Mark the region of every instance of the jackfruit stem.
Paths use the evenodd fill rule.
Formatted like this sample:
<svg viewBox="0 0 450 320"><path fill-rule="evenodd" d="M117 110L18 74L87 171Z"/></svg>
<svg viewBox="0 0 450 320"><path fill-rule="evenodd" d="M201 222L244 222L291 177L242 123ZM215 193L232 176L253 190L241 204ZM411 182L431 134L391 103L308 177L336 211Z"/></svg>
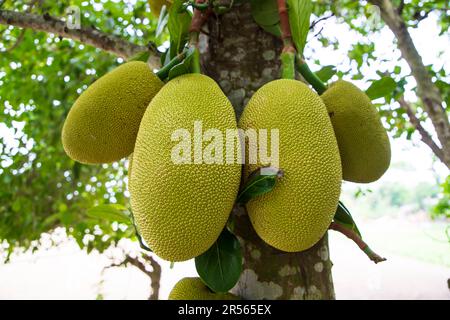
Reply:
<svg viewBox="0 0 450 320"><path fill-rule="evenodd" d="M320 95L324 93L327 89L327 87L317 75L313 72L312 72L307 64L300 54L298 54L296 58L296 62L295 64L298 71L304 78L309 84L311 84L315 91Z"/></svg>
<svg viewBox="0 0 450 320"><path fill-rule="evenodd" d="M373 251L372 250L362 239L354 230L350 229L339 223L333 221L330 225L328 229L333 230L341 233L356 243L358 246L369 258L372 261L376 264L380 262L386 261L387 259L380 256Z"/></svg>
<svg viewBox="0 0 450 320"><path fill-rule="evenodd" d="M199 47L198 49L199 35L202 27L205 23L209 17L211 13L211 9L210 5L206 10L201 10L194 7L194 12L191 24L190 30L190 34L189 47L194 48L194 52L192 56L192 63L191 65L193 73L201 73L200 56ZM209 1L205 0L195 0L193 4L200 5L209 5Z"/></svg>
<svg viewBox="0 0 450 320"><path fill-rule="evenodd" d="M280 19L281 32L284 45L283 50L280 56L282 67L281 75L283 79L295 79L295 57L296 51L295 46L293 42L289 20L288 11L286 3L286 0L277 0L278 10L279 15Z"/></svg>
<svg viewBox="0 0 450 320"><path fill-rule="evenodd" d="M285 79L295 79L295 53L290 51L284 51L283 53L282 51L280 58L281 58L282 68L282 78Z"/></svg>
<svg viewBox="0 0 450 320"><path fill-rule="evenodd" d="M187 54L187 50L184 51L176 56L167 64L160 69L156 74L161 81L164 81L168 76L171 69L176 65L180 63L185 59Z"/></svg>

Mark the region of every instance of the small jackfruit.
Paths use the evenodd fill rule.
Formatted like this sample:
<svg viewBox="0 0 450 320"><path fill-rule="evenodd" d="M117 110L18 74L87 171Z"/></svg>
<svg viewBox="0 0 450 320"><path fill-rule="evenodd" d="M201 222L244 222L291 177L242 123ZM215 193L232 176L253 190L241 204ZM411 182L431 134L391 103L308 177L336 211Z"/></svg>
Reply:
<svg viewBox="0 0 450 320"><path fill-rule="evenodd" d="M386 131L382 125L378 112L368 96L358 88L349 82L340 80L330 86L321 96L326 106L332 122L339 147L343 170L343 179L349 181L361 183L368 183L378 180L387 170L390 164L391 154L389 138Z"/></svg>
<svg viewBox="0 0 450 320"><path fill-rule="evenodd" d="M234 205L240 182L241 164L216 163L206 164L198 156L197 149L200 145L200 154L221 137L215 137L208 143L199 143L203 134L194 131L195 123L200 123L203 132L209 130L225 137L227 129L238 129L232 105L216 83L209 77L198 74L188 74L177 77L166 84L152 101L144 115L139 130L133 155L133 167L131 175L130 188L131 204L136 222L142 236L156 254L165 260L174 261L183 261L196 257L210 248L217 239L225 225ZM184 155L176 147L181 145L186 147ZM216 151L225 154L225 146L221 146ZM180 154L182 162L173 158L175 149L175 158Z"/></svg>
<svg viewBox="0 0 450 320"><path fill-rule="evenodd" d="M123 64L96 81L83 92L73 105L65 121L62 132L62 141L64 149L69 157L79 162L90 164L107 163L119 160L132 153L141 119L149 103L164 84L150 69L147 64L143 62L134 61Z"/></svg>
<svg viewBox="0 0 450 320"><path fill-rule="evenodd" d="M298 252L308 249L320 240L330 225L338 204L342 177L340 157L332 126L325 107L320 97L299 81L283 79L270 82L259 89L253 96L244 110L238 126L245 130L250 128L255 129L279 130L279 168L285 173L271 192L250 200L246 205L251 222L257 234L269 245L286 252ZM244 173L246 177L259 167L274 166L274 163L264 163L259 159L257 164L246 164Z"/></svg>
<svg viewBox="0 0 450 320"><path fill-rule="evenodd" d="M159 17L160 14L163 6L166 5L166 9L168 10L172 4L174 2L171 0L148 0L149 6L150 4L150 9L152 13L155 17Z"/></svg>
<svg viewBox="0 0 450 320"><path fill-rule="evenodd" d="M214 293L204 284L200 278L183 278L176 284L172 290L169 295L169 300L238 300L240 298L230 293Z"/></svg>

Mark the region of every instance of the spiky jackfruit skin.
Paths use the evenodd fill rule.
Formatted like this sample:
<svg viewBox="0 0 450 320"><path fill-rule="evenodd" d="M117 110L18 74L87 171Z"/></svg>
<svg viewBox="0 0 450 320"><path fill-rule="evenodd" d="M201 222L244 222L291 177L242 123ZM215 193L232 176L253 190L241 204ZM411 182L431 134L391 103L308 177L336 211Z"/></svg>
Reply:
<svg viewBox="0 0 450 320"><path fill-rule="evenodd" d="M200 278L183 278L176 284L169 295L169 300L240 300L239 297L229 293L214 293L204 284Z"/></svg>
<svg viewBox="0 0 450 320"><path fill-rule="evenodd" d="M167 9L168 10L173 2L172 0L148 0L149 6L150 4L150 9L152 13L155 17L159 17L160 14L163 6L166 5Z"/></svg>
<svg viewBox="0 0 450 320"><path fill-rule="evenodd" d="M181 75L167 83L150 104L142 120L137 138L133 156L133 166L130 184L131 205L139 229L144 239L158 256L168 261L184 261L198 256L211 247L224 227L231 211L239 188L241 171L241 164L193 164L175 164L171 158L172 149L181 142L171 140L172 133L180 129L186 129L190 134L189 139L193 139L194 121L202 121L203 132L212 128L220 131L225 139L226 129L236 129L237 125L232 105L214 81L207 76L196 74ZM189 157L191 161L194 150L194 142ZM210 143L203 142L203 148ZM226 155L224 146L222 154Z"/></svg>
<svg viewBox="0 0 450 320"><path fill-rule="evenodd" d="M81 94L72 107L65 121L62 132L62 141L64 149L69 157L79 162L89 164L107 163L119 160L129 155L133 150L141 119L149 103L164 84L150 69L146 63L134 61L123 64L96 81Z"/></svg>
<svg viewBox="0 0 450 320"><path fill-rule="evenodd" d="M283 79L270 82L259 89L250 100L243 113L238 126L243 129L279 129L279 167L284 171L284 175L271 192L251 200L247 204L248 213L253 226L258 235L269 245L286 252L299 252L309 248L319 241L329 227L337 207L340 193L342 176L340 159L336 139L325 106L319 96L313 92L304 84L298 81ZM272 165L258 162L258 164L246 164L244 173L246 177L258 167Z"/></svg>
<svg viewBox="0 0 450 320"><path fill-rule="evenodd" d="M378 180L387 170L390 164L391 152L389 139L386 131L382 125L378 112L368 96L353 84L346 81L340 80L330 86L321 96L327 108L332 122L339 147L343 170L343 179L349 181L361 183L368 183Z"/></svg>

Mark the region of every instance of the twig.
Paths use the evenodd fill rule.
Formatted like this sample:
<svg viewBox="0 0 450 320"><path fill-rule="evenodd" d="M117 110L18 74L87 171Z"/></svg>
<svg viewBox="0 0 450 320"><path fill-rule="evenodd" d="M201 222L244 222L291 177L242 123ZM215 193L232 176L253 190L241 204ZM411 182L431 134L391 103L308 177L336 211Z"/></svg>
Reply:
<svg viewBox="0 0 450 320"><path fill-rule="evenodd" d="M399 6L397 7L397 11L399 15L402 15L404 8L405 3L404 0L401 0Z"/></svg>
<svg viewBox="0 0 450 320"><path fill-rule="evenodd" d="M334 16L334 13L331 14L331 15L320 18L312 22L312 24L311 24L309 29L311 30L314 29L317 24L328 19L329 19Z"/></svg>
<svg viewBox="0 0 450 320"><path fill-rule="evenodd" d="M209 8L203 11L198 9L194 9L194 13L191 24L190 31L192 33L197 33L201 32L201 29L212 12L212 8ZM195 4L196 3L199 4L203 4L207 1L205 0L196 0Z"/></svg>
<svg viewBox="0 0 450 320"><path fill-rule="evenodd" d="M152 291L149 297L149 300L158 300L159 295L161 272L161 267L155 259L149 255L143 254L142 257L146 262L148 262L152 269L151 271L147 269L148 265L143 262L138 259L140 258L134 258L126 254L125 259L121 262L116 264L114 263L104 268L107 269L117 267L121 267L126 266L129 264L134 266L144 273L150 278Z"/></svg>
<svg viewBox="0 0 450 320"><path fill-rule="evenodd" d="M432 151L443 163L444 161L444 156L442 150L434 141L432 137L428 132L422 125L420 120L416 116L411 106L404 98L402 95L398 100L398 102L408 115L410 122L419 133L421 137L421 139Z"/></svg>
<svg viewBox="0 0 450 320"><path fill-rule="evenodd" d="M376 264L380 262L386 261L386 258L384 258L380 256L371 250L369 246L351 229L347 228L340 224L333 221L329 227L330 231L331 230L337 231L343 234L350 239L354 241L363 252Z"/></svg>
<svg viewBox="0 0 450 320"><path fill-rule="evenodd" d="M23 29L17 38L14 44L10 47L5 50L4 53L10 52L14 50L14 49L18 47L23 40L26 32L26 29Z"/></svg>

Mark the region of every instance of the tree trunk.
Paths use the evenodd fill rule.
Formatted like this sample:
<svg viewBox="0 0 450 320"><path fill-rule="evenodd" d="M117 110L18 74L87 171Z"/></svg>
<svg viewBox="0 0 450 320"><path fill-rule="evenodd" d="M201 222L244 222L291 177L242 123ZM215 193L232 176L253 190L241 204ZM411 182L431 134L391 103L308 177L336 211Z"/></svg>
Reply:
<svg viewBox="0 0 450 320"><path fill-rule="evenodd" d="M218 17L213 17L209 22L209 37L202 37L202 63L203 71L217 81L234 106L237 117L241 115L243 108L256 90L264 84L279 77L280 73L279 55L282 48L282 42L265 32L255 24L251 15L249 3L234 7L230 12ZM236 220L236 232L242 243L244 258L244 268L239 282L233 291L244 299L335 299L331 270L332 264L329 257L329 248L326 234L314 247L306 251L298 253L287 253L277 250L263 242L256 234L252 227L247 214L238 208L234 213Z"/></svg>

